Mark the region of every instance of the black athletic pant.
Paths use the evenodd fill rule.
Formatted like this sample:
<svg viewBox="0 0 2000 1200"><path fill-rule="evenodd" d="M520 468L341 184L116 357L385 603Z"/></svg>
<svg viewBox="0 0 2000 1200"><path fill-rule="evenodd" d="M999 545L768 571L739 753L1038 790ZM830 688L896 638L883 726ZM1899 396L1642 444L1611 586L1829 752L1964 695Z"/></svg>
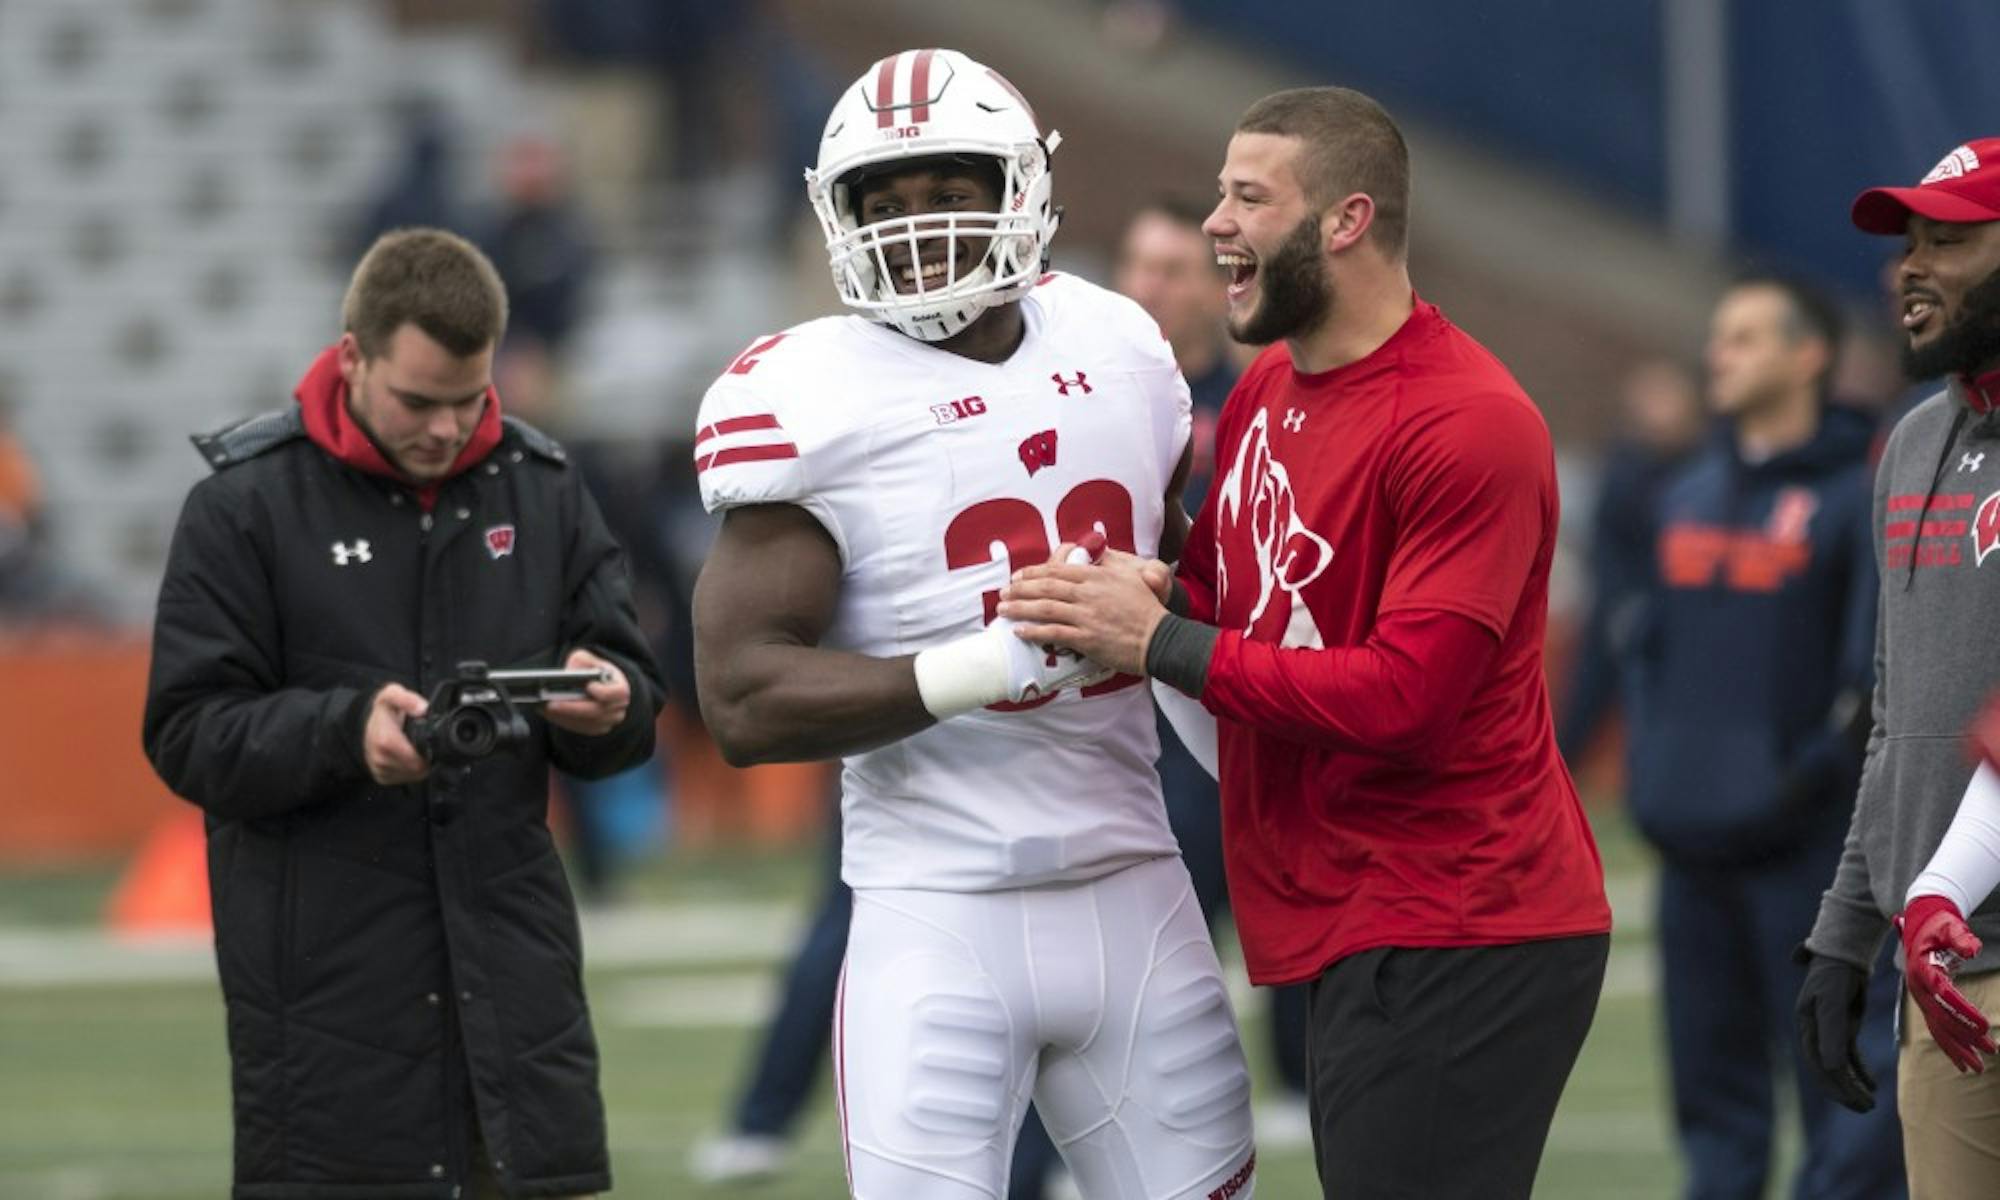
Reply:
<svg viewBox="0 0 2000 1200"><path fill-rule="evenodd" d="M1309 1062L1314 1145L1324 1197L1333 1200L1528 1200L1557 1102L1594 1016L1608 955L1608 934L1486 947L1373 949L1341 959L1311 984Z"/></svg>

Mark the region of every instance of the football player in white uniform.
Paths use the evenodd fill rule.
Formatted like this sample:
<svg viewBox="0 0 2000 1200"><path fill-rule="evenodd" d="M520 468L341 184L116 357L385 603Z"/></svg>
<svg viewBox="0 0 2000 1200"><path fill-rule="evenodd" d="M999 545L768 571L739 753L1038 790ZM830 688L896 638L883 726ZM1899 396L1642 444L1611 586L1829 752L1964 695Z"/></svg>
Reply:
<svg viewBox="0 0 2000 1200"><path fill-rule="evenodd" d="M1171 560L1187 525L1179 501L1190 431L1189 396L1164 338L1136 303L1044 266L1056 223L1045 140L1025 99L999 74L953 50L910 50L884 58L841 96L807 181L842 300L854 311L755 339L703 398L695 451L703 502L726 516L694 596L702 712L732 763L844 757L843 876L855 890L855 909L836 1021L836 1069L850 1189L863 1200L992 1200L1006 1193L1009 1150L1031 1096L1085 1196L1098 1200L1251 1197L1255 1180L1247 1072L1219 967L1161 806L1150 695L1138 681L1023 644L993 612L1008 575L1078 541Z"/></svg>

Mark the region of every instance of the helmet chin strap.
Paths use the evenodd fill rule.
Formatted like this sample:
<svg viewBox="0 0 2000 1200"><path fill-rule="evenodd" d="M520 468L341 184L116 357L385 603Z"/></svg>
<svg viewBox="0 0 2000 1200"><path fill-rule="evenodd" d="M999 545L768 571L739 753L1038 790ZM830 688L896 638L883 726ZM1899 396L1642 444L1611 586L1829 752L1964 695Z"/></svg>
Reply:
<svg viewBox="0 0 2000 1200"><path fill-rule="evenodd" d="M930 343L946 340L964 330L998 298L991 292L984 292L957 302L948 309L937 313L909 314L890 312L882 314L882 319L896 329L918 340ZM992 278L992 268L989 262L980 265L964 282L982 284Z"/></svg>

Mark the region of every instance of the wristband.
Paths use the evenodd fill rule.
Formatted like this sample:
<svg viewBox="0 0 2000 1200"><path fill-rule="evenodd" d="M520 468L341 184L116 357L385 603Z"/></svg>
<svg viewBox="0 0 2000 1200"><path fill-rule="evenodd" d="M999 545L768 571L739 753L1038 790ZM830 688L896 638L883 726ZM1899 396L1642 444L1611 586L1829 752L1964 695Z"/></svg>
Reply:
<svg viewBox="0 0 2000 1200"><path fill-rule="evenodd" d="M939 721L1007 699L1009 666L1005 648L991 632L982 632L918 652L912 659L918 691L924 707Z"/></svg>

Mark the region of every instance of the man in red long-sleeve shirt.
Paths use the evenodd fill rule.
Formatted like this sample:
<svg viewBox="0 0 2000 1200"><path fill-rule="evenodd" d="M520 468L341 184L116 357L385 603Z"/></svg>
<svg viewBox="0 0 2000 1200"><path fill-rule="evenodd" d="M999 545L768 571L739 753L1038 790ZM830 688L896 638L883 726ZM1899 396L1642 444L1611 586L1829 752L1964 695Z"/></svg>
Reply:
<svg viewBox="0 0 2000 1200"><path fill-rule="evenodd" d="M1611 923L1595 844L1554 742L1541 659L1558 505L1551 441L1541 416L1505 367L1411 290L1406 257L1408 159L1399 130L1373 100L1342 88L1284 91L1256 103L1238 124L1221 177L1222 199L1204 227L1228 269L1232 334L1269 346L1234 389L1217 429L1217 473L1170 588L1166 567L1120 555L1097 567L1045 566L1021 573L1000 606L1026 639L1064 644L1111 668L1149 674L1198 699L1218 720L1227 868L1250 976L1261 985L1312 981L1312 1106L1320 1174L1327 1196L1528 1197L1556 1104L1595 1011Z"/></svg>

